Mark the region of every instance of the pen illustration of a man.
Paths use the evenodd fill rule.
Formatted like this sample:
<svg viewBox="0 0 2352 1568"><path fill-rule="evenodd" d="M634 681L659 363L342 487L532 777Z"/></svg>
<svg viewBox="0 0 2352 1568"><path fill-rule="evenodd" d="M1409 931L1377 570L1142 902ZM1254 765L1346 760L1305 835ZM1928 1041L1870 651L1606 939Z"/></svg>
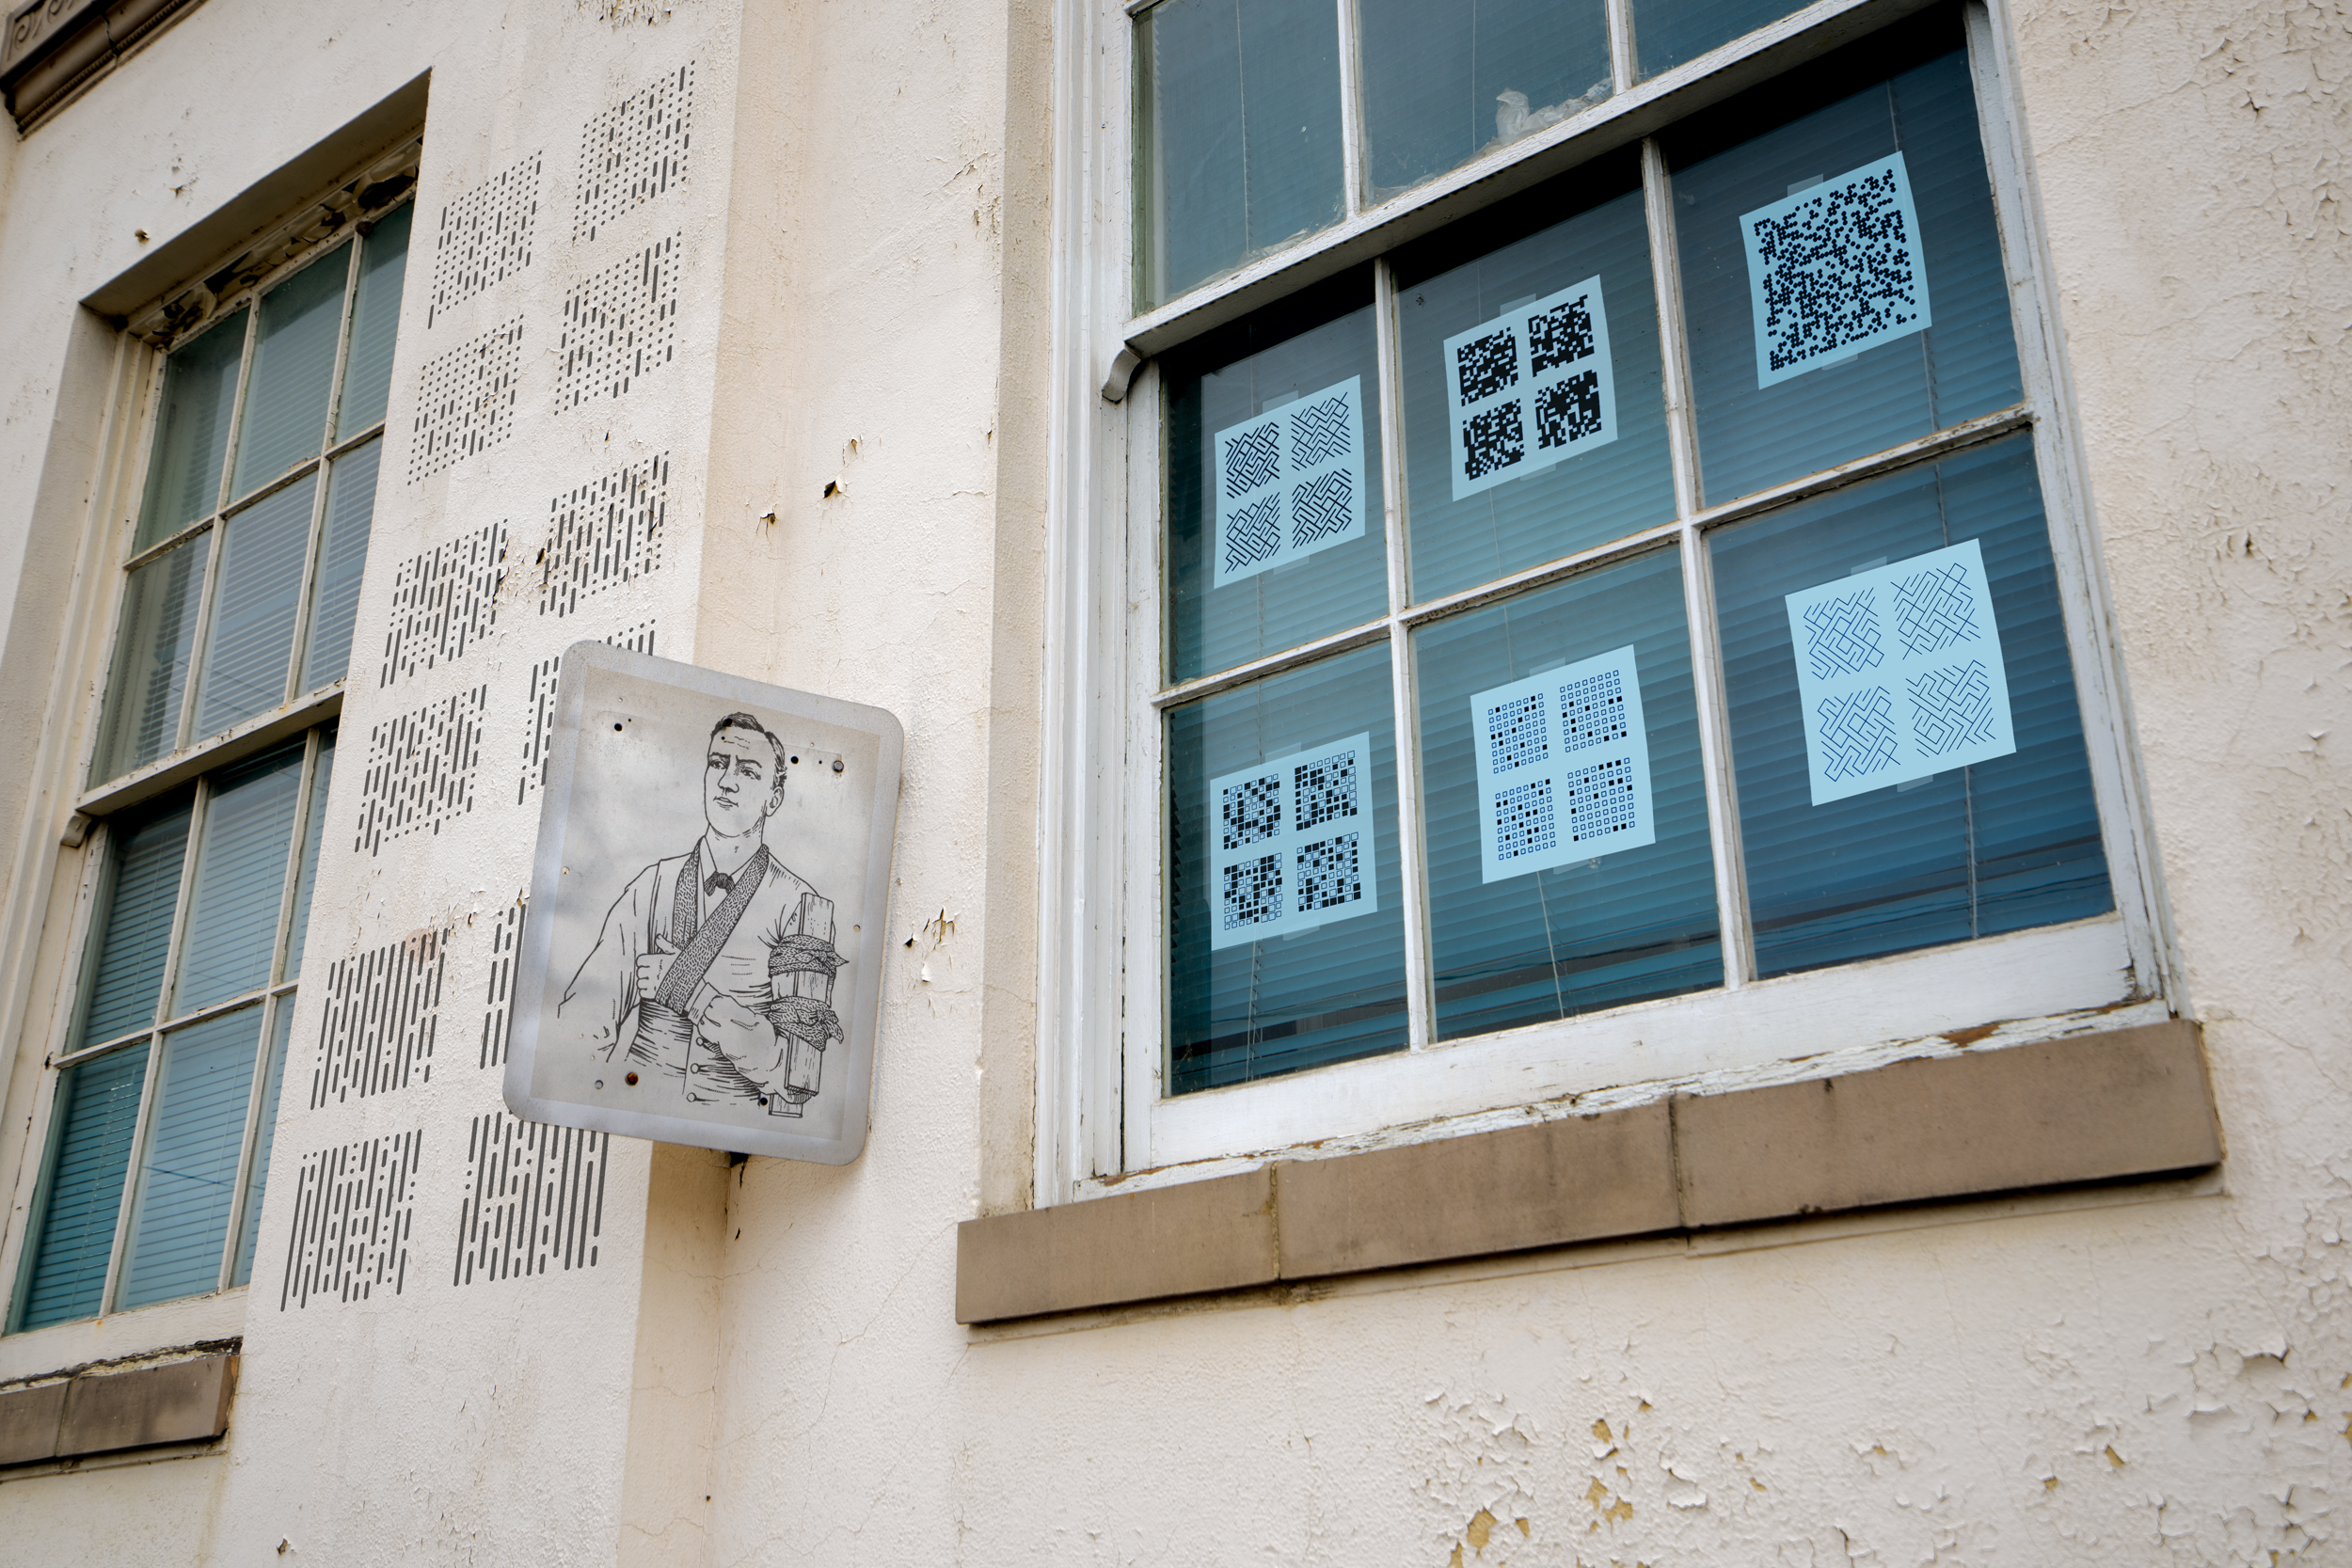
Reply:
<svg viewBox="0 0 2352 1568"><path fill-rule="evenodd" d="M753 715L737 711L721 718L710 732L703 766L704 834L686 853L655 862L634 876L605 915L596 944L575 974L557 1009L558 1017L585 1028L592 1051L610 1063L626 1043L626 1063L660 1088L678 1088L691 1102L754 1104L775 1116L798 1117L818 1090L825 1048L845 1035L831 1003L835 974L845 960L835 948L834 905L776 859L764 838L769 819L783 803L787 760L784 744Z"/></svg>

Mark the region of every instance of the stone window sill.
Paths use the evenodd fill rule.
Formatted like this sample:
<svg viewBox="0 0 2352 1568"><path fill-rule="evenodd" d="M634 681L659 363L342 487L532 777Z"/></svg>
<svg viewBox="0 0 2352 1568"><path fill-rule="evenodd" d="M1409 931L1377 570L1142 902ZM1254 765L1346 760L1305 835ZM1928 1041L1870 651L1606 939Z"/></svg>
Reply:
<svg viewBox="0 0 2352 1568"><path fill-rule="evenodd" d="M160 1446L208 1441L226 1432L241 1356L232 1351L118 1370L91 1368L56 1380L0 1392L0 1466L37 1464Z"/></svg>
<svg viewBox="0 0 2352 1568"><path fill-rule="evenodd" d="M982 1323L1571 1244L1697 1231L1824 1213L2190 1172L2217 1164L2224 1155L2197 1024L2178 1021L1970 1054L1904 1062L1843 1076L1709 1095L1681 1094L1641 1107L1323 1160L1281 1161L1246 1174L964 1222L959 1232L956 1320Z"/></svg>

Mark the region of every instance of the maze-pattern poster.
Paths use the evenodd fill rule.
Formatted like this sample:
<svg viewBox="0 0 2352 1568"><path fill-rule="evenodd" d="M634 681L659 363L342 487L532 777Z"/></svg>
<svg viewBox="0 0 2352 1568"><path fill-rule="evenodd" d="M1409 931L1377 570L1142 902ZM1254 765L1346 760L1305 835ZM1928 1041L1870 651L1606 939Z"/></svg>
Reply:
<svg viewBox="0 0 2352 1568"><path fill-rule="evenodd" d="M1217 777L1210 784L1212 949L1218 949L1285 935L1376 910L1375 836L1370 803L1372 736L1364 733L1309 751L1298 752Z"/></svg>
<svg viewBox="0 0 2352 1568"><path fill-rule="evenodd" d="M1780 200L1744 214L1740 220L1748 265L1759 388L1931 326L1932 321L1918 222L1904 158L1900 152L1822 182L1805 185Z"/></svg>
<svg viewBox="0 0 2352 1568"><path fill-rule="evenodd" d="M1649 759L1634 647L1629 645L1473 694L1470 702L1478 784L1483 882L1490 882L1653 844L1656 838Z"/></svg>
<svg viewBox="0 0 2352 1568"><path fill-rule="evenodd" d="M1596 277L1503 313L1443 342L1452 442L1452 495L1456 500L1607 444L1616 437L1607 322L1599 277Z"/></svg>
<svg viewBox="0 0 2352 1568"><path fill-rule="evenodd" d="M1213 587L1219 587L1361 536L1365 529L1364 438L1359 377L1351 377L1215 434L1216 531Z"/></svg>
<svg viewBox="0 0 2352 1568"><path fill-rule="evenodd" d="M2016 748L1999 638L1979 545L1970 541L1787 595L1806 743L1812 802L1815 806L2013 752Z"/></svg>

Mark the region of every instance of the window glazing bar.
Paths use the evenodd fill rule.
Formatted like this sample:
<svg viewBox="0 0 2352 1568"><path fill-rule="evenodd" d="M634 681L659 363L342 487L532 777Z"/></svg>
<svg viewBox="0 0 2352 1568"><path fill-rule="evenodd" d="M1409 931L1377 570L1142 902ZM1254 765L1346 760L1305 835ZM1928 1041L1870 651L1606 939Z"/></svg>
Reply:
<svg viewBox="0 0 2352 1568"><path fill-rule="evenodd" d="M1421 771L1411 634L1401 615L1410 598L1405 462L1403 373L1393 272L1385 258L1374 267L1375 351L1380 394L1380 435L1390 612L1389 636L1391 673L1398 839L1409 1050L1425 1050L1433 1037L1434 993L1431 987L1429 927L1422 851ZM1352 0L1342 0L1343 9L1352 9Z"/></svg>
<svg viewBox="0 0 2352 1568"><path fill-rule="evenodd" d="M1337 32L1342 110L1343 173L1345 189L1344 211L1351 218L1362 210L1369 195L1365 178L1364 136L1365 108L1362 99L1360 58L1356 0L1333 0L1337 8Z"/></svg>

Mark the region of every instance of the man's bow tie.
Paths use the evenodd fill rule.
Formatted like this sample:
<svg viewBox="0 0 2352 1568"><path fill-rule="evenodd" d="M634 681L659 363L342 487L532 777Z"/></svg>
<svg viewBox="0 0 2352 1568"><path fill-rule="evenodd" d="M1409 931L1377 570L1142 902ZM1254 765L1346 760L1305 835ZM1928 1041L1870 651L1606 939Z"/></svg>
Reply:
<svg viewBox="0 0 2352 1568"><path fill-rule="evenodd" d="M732 877L726 874L714 873L705 879L705 892L710 895L731 892L734 882Z"/></svg>

